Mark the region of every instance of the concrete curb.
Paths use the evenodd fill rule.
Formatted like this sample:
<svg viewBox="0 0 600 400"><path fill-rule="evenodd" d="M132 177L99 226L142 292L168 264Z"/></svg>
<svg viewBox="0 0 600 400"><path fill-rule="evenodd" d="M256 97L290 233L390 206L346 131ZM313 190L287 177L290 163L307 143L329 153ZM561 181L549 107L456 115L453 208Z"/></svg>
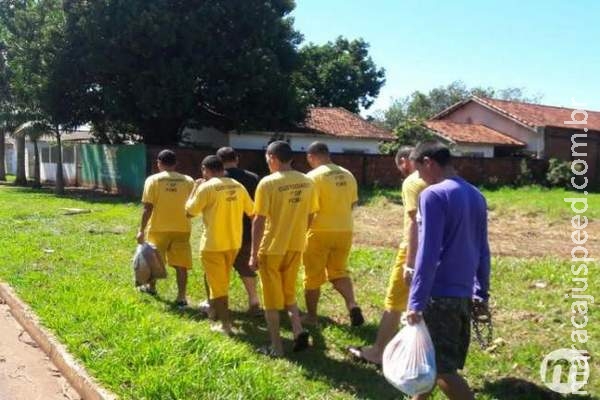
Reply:
<svg viewBox="0 0 600 400"><path fill-rule="evenodd" d="M50 333L41 326L38 319L28 306L21 301L11 288L10 286L4 283L0 283L0 297L10 308L11 313L14 317L30 336L48 356L57 368L82 398L86 400L116 400L117 397L99 386L83 367L77 363L62 344Z"/></svg>

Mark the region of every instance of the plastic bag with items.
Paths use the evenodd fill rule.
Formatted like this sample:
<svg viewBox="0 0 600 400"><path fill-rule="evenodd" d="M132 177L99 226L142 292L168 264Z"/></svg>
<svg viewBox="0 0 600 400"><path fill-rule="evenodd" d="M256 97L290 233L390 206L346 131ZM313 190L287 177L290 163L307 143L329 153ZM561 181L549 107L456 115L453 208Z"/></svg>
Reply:
<svg viewBox="0 0 600 400"><path fill-rule="evenodd" d="M155 246L149 243L145 242L142 244L137 246L133 259L133 265L135 285L140 286L147 284L154 279L163 279L167 276L164 264Z"/></svg>
<svg viewBox="0 0 600 400"><path fill-rule="evenodd" d="M387 345L383 354L383 372L386 379L396 388L409 396L413 396L428 392L434 387L437 372L436 368L434 347L425 322L421 321L417 324L404 326Z"/></svg>

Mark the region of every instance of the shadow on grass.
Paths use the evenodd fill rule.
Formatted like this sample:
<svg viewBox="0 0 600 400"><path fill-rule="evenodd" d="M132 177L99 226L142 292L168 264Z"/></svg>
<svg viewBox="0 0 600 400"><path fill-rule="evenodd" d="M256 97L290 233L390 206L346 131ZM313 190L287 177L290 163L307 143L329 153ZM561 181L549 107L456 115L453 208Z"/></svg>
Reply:
<svg viewBox="0 0 600 400"><path fill-rule="evenodd" d="M508 377L492 382L486 382L483 388L476 390L480 395L485 394L499 400L588 400L598 400L598 397L589 395L585 396L577 395L564 396L549 390L536 384L522 379L512 377Z"/></svg>
<svg viewBox="0 0 600 400"><path fill-rule="evenodd" d="M125 204L139 201L139 199L131 197L125 197L120 195L104 192L106 191L78 188L66 188L64 195L55 195L54 188L50 187L35 188L31 187L16 186L12 184L2 183L0 185L1 186L11 187L15 193L30 194L42 194L53 195L57 198L62 198L82 201L93 204Z"/></svg>
<svg viewBox="0 0 600 400"><path fill-rule="evenodd" d="M331 386L353 394L358 398L371 399L403 399L402 394L388 384L375 366L355 362L349 359L334 359L327 356L328 345L319 328L310 328L312 346L304 352L292 353L293 341L289 338L284 338L284 348L286 352L286 359L290 362L298 365L308 379L324 382ZM232 313L240 332L233 339L247 342L257 349L268 343L268 336L264 319L257 324L257 318L253 318L241 313ZM289 327L289 320L282 312L281 319L282 327ZM346 349L338 349L344 354Z"/></svg>

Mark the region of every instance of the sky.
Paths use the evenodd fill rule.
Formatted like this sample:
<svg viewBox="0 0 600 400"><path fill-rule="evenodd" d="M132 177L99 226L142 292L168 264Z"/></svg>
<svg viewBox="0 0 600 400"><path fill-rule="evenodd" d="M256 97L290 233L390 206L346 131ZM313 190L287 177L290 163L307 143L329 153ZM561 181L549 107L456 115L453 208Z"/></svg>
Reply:
<svg viewBox="0 0 600 400"><path fill-rule="evenodd" d="M323 44L341 35L350 39L362 38L370 44L370 53L376 65L386 69L386 82L376 102L365 114L387 109L394 99L406 96L417 90L424 92L460 79L469 87L478 86L499 88L516 87L525 89L527 95L542 95L541 104L578 108L572 102L583 103L585 109L600 110L600 1L592 0L561 1L553 0L489 0L485 1L467 0L450 1L416 0L296 0L296 8L291 15L295 18L295 27L304 35L305 43Z"/></svg>

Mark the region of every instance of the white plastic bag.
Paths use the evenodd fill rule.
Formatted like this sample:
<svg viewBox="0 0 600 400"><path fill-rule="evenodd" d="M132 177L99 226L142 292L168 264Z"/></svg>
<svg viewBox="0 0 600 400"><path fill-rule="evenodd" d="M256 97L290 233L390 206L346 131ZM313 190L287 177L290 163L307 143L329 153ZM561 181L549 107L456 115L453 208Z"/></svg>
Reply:
<svg viewBox="0 0 600 400"><path fill-rule="evenodd" d="M421 321L417 324L404 326L387 345L383 354L383 373L388 382L407 395L412 396L428 392L433 388L436 380L436 373L435 353L432 341L425 322Z"/></svg>
<svg viewBox="0 0 600 400"><path fill-rule="evenodd" d="M137 246L133 259L133 265L135 285L140 286L148 283L152 279L161 279L166 278L166 268L156 249L152 244L146 242Z"/></svg>

